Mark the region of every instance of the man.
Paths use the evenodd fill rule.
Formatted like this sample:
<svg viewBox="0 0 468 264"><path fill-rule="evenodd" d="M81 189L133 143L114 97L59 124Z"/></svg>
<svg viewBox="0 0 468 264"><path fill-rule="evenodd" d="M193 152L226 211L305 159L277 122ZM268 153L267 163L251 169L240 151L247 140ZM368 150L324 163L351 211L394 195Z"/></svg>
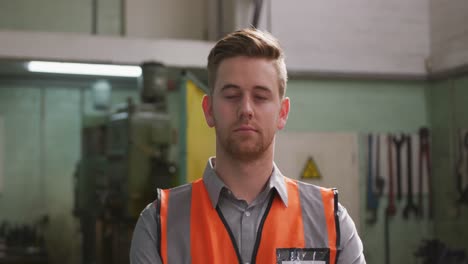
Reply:
<svg viewBox="0 0 468 264"><path fill-rule="evenodd" d="M337 202L337 191L295 181L284 177L274 163L275 133L285 127L290 107L290 100L285 95L287 76L283 53L276 39L269 34L255 29L245 29L229 34L215 45L208 56L208 68L210 93L203 98L202 105L207 125L216 129L216 157L209 159L202 179L170 190L159 190L157 199L143 211L134 231L130 257L132 264L168 263L365 263L362 244L351 219L344 208Z"/></svg>

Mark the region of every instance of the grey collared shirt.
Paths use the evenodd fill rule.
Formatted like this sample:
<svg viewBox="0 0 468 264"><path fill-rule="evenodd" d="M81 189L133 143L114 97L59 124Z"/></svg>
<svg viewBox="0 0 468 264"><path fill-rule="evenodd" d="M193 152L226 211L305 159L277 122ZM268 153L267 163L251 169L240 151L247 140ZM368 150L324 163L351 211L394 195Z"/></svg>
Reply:
<svg viewBox="0 0 468 264"><path fill-rule="evenodd" d="M272 173L265 188L254 200L250 205L244 200L237 199L228 188L215 173L213 165L213 159L210 159L204 172L203 179L213 207L219 207L232 233L239 251L243 263L249 263L250 264L259 226L270 199L274 192L277 192L283 202L287 207L287 192L283 177L274 164Z"/></svg>
<svg viewBox="0 0 468 264"><path fill-rule="evenodd" d="M284 177L274 164L271 176L266 187L249 206L245 201L237 199L230 191L216 174L214 170L210 159L205 169L203 180L206 187L212 203L214 207L219 207L232 233L237 245L242 260L245 264L250 262L260 222L268 204L269 198L276 192L284 203L287 205L288 197ZM156 210L150 203L142 212L134 230L130 253L130 262L133 264L158 264L162 263L157 251L158 245ZM338 212L339 217L341 238L340 249L338 264L361 264L365 262L362 243L356 231L355 226L352 220L349 216L345 208L340 205Z"/></svg>

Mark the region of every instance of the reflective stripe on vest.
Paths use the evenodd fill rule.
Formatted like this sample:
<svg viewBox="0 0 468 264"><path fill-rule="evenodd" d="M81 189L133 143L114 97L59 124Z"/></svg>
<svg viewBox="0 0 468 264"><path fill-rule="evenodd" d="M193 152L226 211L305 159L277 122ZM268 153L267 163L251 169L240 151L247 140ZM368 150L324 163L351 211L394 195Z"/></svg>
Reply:
<svg viewBox="0 0 468 264"><path fill-rule="evenodd" d="M234 238L219 209L213 207L202 179L192 183L168 190L158 190L158 198L156 203L159 241L159 252L163 263L241 263L240 253ZM288 197L288 206L286 207L278 195L274 194L263 216L258 230L257 237L251 260L243 260L252 263L278 263L278 255L281 249L302 249L306 250L317 249L327 253L326 263L332 264L337 263L339 243L339 228L337 210L338 206L337 193L335 189L327 189L289 179L284 176Z"/></svg>

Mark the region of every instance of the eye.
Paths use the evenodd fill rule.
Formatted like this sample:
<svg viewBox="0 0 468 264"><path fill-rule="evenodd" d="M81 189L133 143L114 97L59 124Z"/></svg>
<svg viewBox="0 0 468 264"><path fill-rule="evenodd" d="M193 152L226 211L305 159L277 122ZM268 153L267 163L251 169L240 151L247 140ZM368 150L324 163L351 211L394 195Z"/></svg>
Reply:
<svg viewBox="0 0 468 264"><path fill-rule="evenodd" d="M260 96L258 95L254 97L256 98L255 99L259 101L264 101L268 99L268 98L264 96Z"/></svg>
<svg viewBox="0 0 468 264"><path fill-rule="evenodd" d="M240 97L239 95L225 95L224 97L227 99L232 100L232 99L236 99Z"/></svg>

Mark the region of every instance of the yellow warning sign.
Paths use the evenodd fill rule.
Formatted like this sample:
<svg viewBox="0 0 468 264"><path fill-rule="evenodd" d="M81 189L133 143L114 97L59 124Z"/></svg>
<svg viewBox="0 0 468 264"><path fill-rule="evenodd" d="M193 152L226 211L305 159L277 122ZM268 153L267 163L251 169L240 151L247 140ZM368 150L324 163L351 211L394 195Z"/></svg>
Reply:
<svg viewBox="0 0 468 264"><path fill-rule="evenodd" d="M312 157L309 157L303 170L302 169L301 178L304 179L319 179L322 177L317 165Z"/></svg>

